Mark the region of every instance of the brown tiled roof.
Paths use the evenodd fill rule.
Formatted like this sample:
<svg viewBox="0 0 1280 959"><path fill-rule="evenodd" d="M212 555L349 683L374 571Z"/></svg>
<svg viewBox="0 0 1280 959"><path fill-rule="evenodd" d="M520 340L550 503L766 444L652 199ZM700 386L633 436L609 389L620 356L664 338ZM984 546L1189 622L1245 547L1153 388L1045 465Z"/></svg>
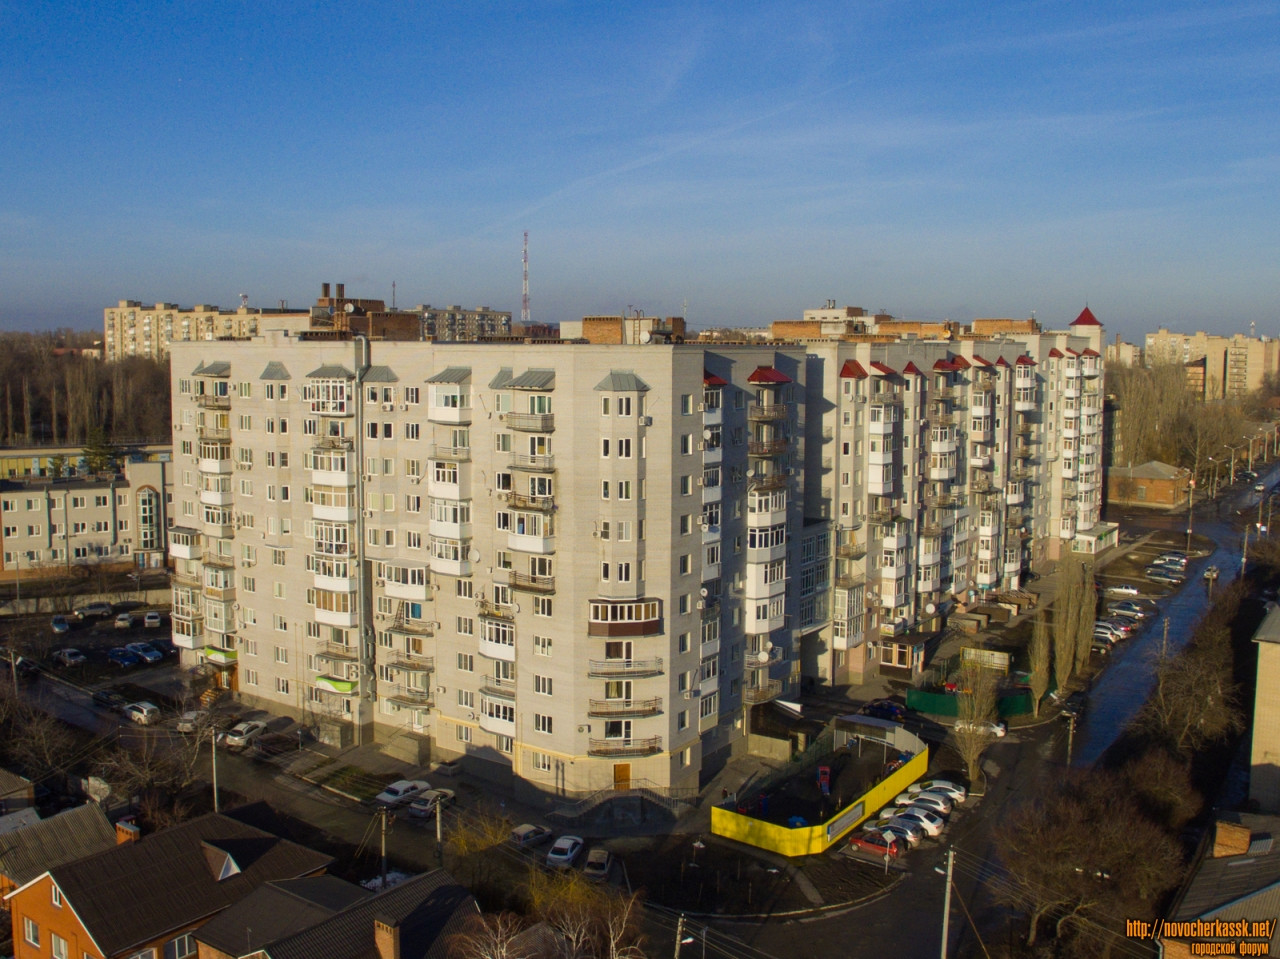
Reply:
<svg viewBox="0 0 1280 959"><path fill-rule="evenodd" d="M115 830L98 805L90 803L66 811L6 835L0 847L0 873L20 886L53 868L116 847Z"/></svg>
<svg viewBox="0 0 1280 959"><path fill-rule="evenodd" d="M214 915L238 901L267 881L307 876L326 868L333 858L220 814L208 814L186 823L49 870L53 878L99 947L109 955L143 944ZM220 881L206 858L212 848L232 859L237 871Z"/></svg>

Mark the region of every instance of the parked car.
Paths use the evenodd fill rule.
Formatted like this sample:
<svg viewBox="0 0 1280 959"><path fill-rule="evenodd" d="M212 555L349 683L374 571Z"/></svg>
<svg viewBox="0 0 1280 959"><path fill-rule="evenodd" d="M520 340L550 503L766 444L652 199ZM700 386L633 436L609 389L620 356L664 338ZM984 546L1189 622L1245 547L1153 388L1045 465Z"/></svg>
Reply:
<svg viewBox="0 0 1280 959"><path fill-rule="evenodd" d="M546 866L553 869L566 869L572 866L584 848L584 840L580 837L569 835L565 835L558 838L546 855Z"/></svg>
<svg viewBox="0 0 1280 959"><path fill-rule="evenodd" d="M955 803L964 803L967 797L967 792L965 788L953 782L939 779L931 779L918 782L909 786L907 792L912 795L921 792L940 793L949 797Z"/></svg>
<svg viewBox="0 0 1280 959"><path fill-rule="evenodd" d="M81 666L87 662L87 657L79 650L72 648L68 648L56 651L53 655L54 660L59 666L70 667Z"/></svg>
<svg viewBox="0 0 1280 959"><path fill-rule="evenodd" d="M406 814L413 818L431 818L438 814L439 810L453 803L455 799L454 790L437 788L428 790L422 793L410 803Z"/></svg>
<svg viewBox="0 0 1280 959"><path fill-rule="evenodd" d="M912 806L930 810L943 818L949 816L953 807L952 801L946 796L939 793L922 792L915 795L912 800Z"/></svg>
<svg viewBox="0 0 1280 959"><path fill-rule="evenodd" d="M1111 645L1103 640L1096 640L1091 645L1091 653L1103 656L1109 655L1111 651Z"/></svg>
<svg viewBox="0 0 1280 959"><path fill-rule="evenodd" d="M899 704L887 699L877 699L865 705L858 710L859 714L890 721L901 722L906 719L906 709Z"/></svg>
<svg viewBox="0 0 1280 959"><path fill-rule="evenodd" d="M1165 564L1176 565L1184 569L1188 562L1187 556L1180 552L1166 552L1156 557L1154 562L1158 564Z"/></svg>
<svg viewBox="0 0 1280 959"><path fill-rule="evenodd" d="M1103 620L1094 622L1093 633L1103 633L1115 636L1120 639L1128 635L1126 630L1112 622Z"/></svg>
<svg viewBox="0 0 1280 959"><path fill-rule="evenodd" d="M115 617L114 624L114 629L120 629L127 630L133 628L133 615L127 612L122 612Z"/></svg>
<svg viewBox="0 0 1280 959"><path fill-rule="evenodd" d="M945 820L935 812L924 808L912 806L902 810L893 818L897 821L912 824L923 830L928 836L935 837L941 834L945 825Z"/></svg>
<svg viewBox="0 0 1280 959"><path fill-rule="evenodd" d="M374 802L389 806L398 806L409 802L432 788L428 781L422 780L399 780L389 785L375 797Z"/></svg>
<svg viewBox="0 0 1280 959"><path fill-rule="evenodd" d="M1140 596L1140 591L1136 586L1121 583L1109 585L1105 589L1106 594L1120 596Z"/></svg>
<svg viewBox="0 0 1280 959"><path fill-rule="evenodd" d="M128 705L127 700L119 694L111 690L97 690L92 693L91 700L93 704L102 707L116 711L121 711Z"/></svg>
<svg viewBox="0 0 1280 959"><path fill-rule="evenodd" d="M905 846L914 848L922 841L926 834L918 824L891 817L879 819L870 827L885 834L890 834L902 841Z"/></svg>
<svg viewBox="0 0 1280 959"><path fill-rule="evenodd" d="M102 602L88 604L74 610L74 615L80 620L84 620L94 618L107 618L111 616L113 612L112 604Z"/></svg>
<svg viewBox="0 0 1280 959"><path fill-rule="evenodd" d="M989 735L996 738L1003 738L1007 733L1007 724L1003 721L977 721L973 722L961 720L956 722L954 728L959 731L967 731L971 730Z"/></svg>
<svg viewBox="0 0 1280 959"><path fill-rule="evenodd" d="M160 711L158 707L148 701L142 701L127 705L124 710L124 715L132 721L141 725L150 725L160 720Z"/></svg>
<svg viewBox="0 0 1280 959"><path fill-rule="evenodd" d="M1078 691L1069 695L1063 704L1060 715L1065 718L1078 718L1084 714L1087 704L1087 698L1084 692Z"/></svg>
<svg viewBox="0 0 1280 959"><path fill-rule="evenodd" d="M891 858L897 858L903 850L902 843L895 837L886 835L881 831L873 829L867 829L851 837L849 843L851 848L880 857L887 855Z"/></svg>
<svg viewBox="0 0 1280 959"><path fill-rule="evenodd" d="M145 613L143 622L144 628L159 628L162 624L162 614L157 611L149 611Z"/></svg>
<svg viewBox="0 0 1280 959"><path fill-rule="evenodd" d="M1152 611L1131 600L1126 600L1109 604L1106 609L1109 614L1128 617L1140 621L1152 616Z"/></svg>
<svg viewBox="0 0 1280 959"><path fill-rule="evenodd" d="M70 631L70 625L65 615L54 615L51 620L51 629L56 634L64 634Z"/></svg>
<svg viewBox="0 0 1280 959"><path fill-rule="evenodd" d="M210 711L206 709L186 710L177 721L176 728L178 732L188 734L196 732L207 725L210 715Z"/></svg>
<svg viewBox="0 0 1280 959"><path fill-rule="evenodd" d="M141 658L130 650L124 647L114 647L108 653L107 660L123 669L138 666L141 662Z"/></svg>
<svg viewBox="0 0 1280 959"><path fill-rule="evenodd" d="M248 746L266 732L268 727L264 721L244 721L236 725L226 732L223 738L224 745L230 749L242 749Z"/></svg>
<svg viewBox="0 0 1280 959"><path fill-rule="evenodd" d="M149 641L150 646L167 658L178 655L178 648L169 640L163 639Z"/></svg>
<svg viewBox="0 0 1280 959"><path fill-rule="evenodd" d="M583 868L584 878L594 881L606 881L612 868L613 860L612 854L606 849L602 847L593 847L588 853Z"/></svg>
<svg viewBox="0 0 1280 959"><path fill-rule="evenodd" d="M526 848L535 846L550 840L553 834L550 830L542 826L530 824L522 824L513 830L510 837L512 843L519 848Z"/></svg>
<svg viewBox="0 0 1280 959"><path fill-rule="evenodd" d="M1261 493L1265 493L1267 488L1264 483L1259 482L1254 484L1253 488L1254 492Z"/></svg>
<svg viewBox="0 0 1280 959"><path fill-rule="evenodd" d="M1186 579L1182 576L1165 570L1158 570L1156 571L1148 571L1147 578L1152 581L1168 585L1182 585Z"/></svg>
<svg viewBox="0 0 1280 959"><path fill-rule="evenodd" d="M160 662L163 658L162 654L146 643L142 642L127 643L124 648L133 653L146 663L151 664Z"/></svg>

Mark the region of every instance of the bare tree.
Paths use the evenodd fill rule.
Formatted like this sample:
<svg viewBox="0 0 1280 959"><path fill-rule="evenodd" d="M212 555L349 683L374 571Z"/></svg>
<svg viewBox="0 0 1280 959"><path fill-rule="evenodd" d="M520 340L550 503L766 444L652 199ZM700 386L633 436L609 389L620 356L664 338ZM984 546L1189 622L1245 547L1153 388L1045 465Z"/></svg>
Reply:
<svg viewBox="0 0 1280 959"><path fill-rule="evenodd" d="M526 959L530 952L518 942L525 928L525 921L515 913L503 912L475 916L468 921L464 930L450 937L448 942L449 956L459 959Z"/></svg>
<svg viewBox="0 0 1280 959"><path fill-rule="evenodd" d="M1231 679L1231 655L1229 645L1209 641L1188 646L1176 656L1163 658L1157 663L1155 687L1138 715L1138 723L1155 741L1164 743L1177 752L1190 756L1211 742L1221 741L1244 726L1238 702L1238 691Z"/></svg>
<svg viewBox="0 0 1280 959"><path fill-rule="evenodd" d="M1097 606L1097 599L1092 565L1081 563L1079 567L1077 611L1073 619L1075 628L1074 647L1074 672L1082 673L1088 663L1092 645L1092 636Z"/></svg>
<svg viewBox="0 0 1280 959"><path fill-rule="evenodd" d="M490 805L482 805L454 819L446 839L445 849L452 859L454 871L466 874L468 884L473 887L486 885L492 873L494 865L492 860L495 851L508 841L512 827L511 821Z"/></svg>
<svg viewBox="0 0 1280 959"><path fill-rule="evenodd" d="M972 663L962 666L958 679L956 696L958 716L954 732L957 752L967 765L970 782L976 784L981 774L980 759L995 737L987 724L996 722L998 679L994 670Z"/></svg>
<svg viewBox="0 0 1280 959"><path fill-rule="evenodd" d="M530 912L553 928L560 939L561 959L643 959L643 938L640 932L642 906L638 895L623 896L607 887L590 884L579 873L570 871L550 874L538 870L531 874L529 886Z"/></svg>
<svg viewBox="0 0 1280 959"><path fill-rule="evenodd" d="M23 705L13 714L8 753L29 772L32 778L43 778L51 774L65 772L63 765L75 742L74 736L62 721L41 710Z"/></svg>
<svg viewBox="0 0 1280 959"><path fill-rule="evenodd" d="M1030 670L1029 683L1033 699L1033 714L1038 717L1041 702L1048 690L1051 678L1052 658L1052 646L1050 640L1048 624L1045 614L1042 610L1035 617L1029 650Z"/></svg>

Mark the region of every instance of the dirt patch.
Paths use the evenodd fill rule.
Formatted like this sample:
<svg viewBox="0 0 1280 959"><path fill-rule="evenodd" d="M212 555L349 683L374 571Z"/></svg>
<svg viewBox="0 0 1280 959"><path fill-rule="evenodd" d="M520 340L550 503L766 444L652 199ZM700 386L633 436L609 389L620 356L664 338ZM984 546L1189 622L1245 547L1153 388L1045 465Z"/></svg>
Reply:
<svg viewBox="0 0 1280 959"><path fill-rule="evenodd" d="M650 841L633 840L609 843L621 853L632 889L644 891L645 899L686 912L728 915L775 914L816 908L783 865L776 865L733 843L684 835L673 835ZM832 854L789 860L790 864L803 872L827 905L856 900L875 893L895 882L893 874L886 878L877 867Z"/></svg>
<svg viewBox="0 0 1280 959"><path fill-rule="evenodd" d="M352 765L341 765L329 770L321 770L320 775L310 777L314 781L361 800L371 800L388 785L403 777L395 773L372 773Z"/></svg>

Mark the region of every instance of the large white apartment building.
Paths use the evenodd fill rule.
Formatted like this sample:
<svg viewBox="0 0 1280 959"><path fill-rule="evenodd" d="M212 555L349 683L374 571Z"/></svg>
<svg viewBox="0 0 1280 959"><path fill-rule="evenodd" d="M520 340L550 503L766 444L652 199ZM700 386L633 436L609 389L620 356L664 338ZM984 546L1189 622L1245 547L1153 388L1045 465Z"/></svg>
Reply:
<svg viewBox="0 0 1280 959"><path fill-rule="evenodd" d="M270 333L247 341L174 343L174 641L248 702L312 721L332 738L429 743L434 755L469 754L477 768L550 793L579 794L634 780L694 787L713 756L742 745L751 707L800 694L801 682L850 683L875 668L906 669L947 608L990 590L1017 587L1025 570L1070 549L1095 550L1109 539L1099 520L1100 327L1090 330L949 342L822 339L790 344L388 343Z"/></svg>

